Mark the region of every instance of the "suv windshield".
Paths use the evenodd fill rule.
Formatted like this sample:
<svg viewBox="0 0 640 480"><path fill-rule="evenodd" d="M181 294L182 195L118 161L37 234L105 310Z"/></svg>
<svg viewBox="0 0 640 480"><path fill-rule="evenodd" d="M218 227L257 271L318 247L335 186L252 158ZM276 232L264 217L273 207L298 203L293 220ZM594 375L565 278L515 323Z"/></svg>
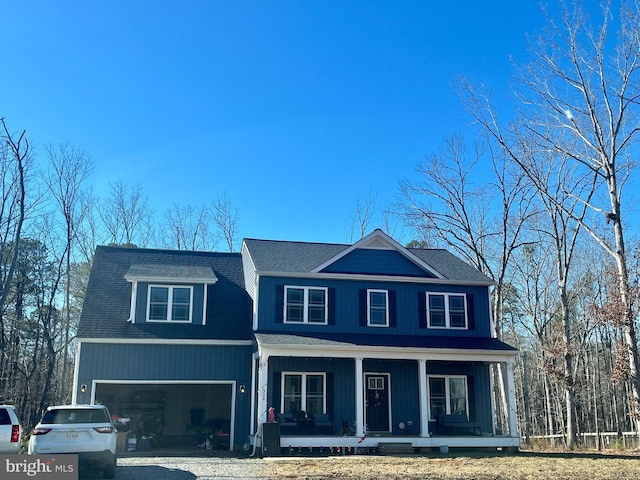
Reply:
<svg viewBox="0 0 640 480"><path fill-rule="evenodd" d="M105 409L62 409L58 410L50 410L45 413L41 422L43 424L70 424L93 423L110 423L110 419Z"/></svg>

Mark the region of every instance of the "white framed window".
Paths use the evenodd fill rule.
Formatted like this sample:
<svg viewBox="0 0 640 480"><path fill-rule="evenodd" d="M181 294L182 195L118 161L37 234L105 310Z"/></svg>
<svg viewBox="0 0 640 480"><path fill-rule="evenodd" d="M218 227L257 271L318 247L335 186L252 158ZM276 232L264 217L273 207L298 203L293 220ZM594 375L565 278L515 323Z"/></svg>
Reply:
<svg viewBox="0 0 640 480"><path fill-rule="evenodd" d="M437 415L442 415L463 414L469 417L469 405L467 381L467 377L463 375L428 375L429 405L431 418L435 419Z"/></svg>
<svg viewBox="0 0 640 480"><path fill-rule="evenodd" d="M367 326L380 327L385 327L389 326L389 294L387 290L367 289Z"/></svg>
<svg viewBox="0 0 640 480"><path fill-rule="evenodd" d="M173 322L190 323L192 319L193 291L193 287L186 286L149 285L147 299L147 322Z"/></svg>
<svg viewBox="0 0 640 480"><path fill-rule="evenodd" d="M440 293L426 292L427 319L427 327L434 328L467 329L468 327L466 298L466 294L450 293Z"/></svg>
<svg viewBox="0 0 640 480"><path fill-rule="evenodd" d="M282 387L281 404L281 413L297 413L303 411L309 416L318 413L326 413L326 373L322 372L305 373L301 372L283 372L281 382Z"/></svg>
<svg viewBox="0 0 640 480"><path fill-rule="evenodd" d="M328 324L328 288L324 287L294 286L285 286L284 296L285 296L283 317L285 323L297 323L324 324Z"/></svg>
<svg viewBox="0 0 640 480"><path fill-rule="evenodd" d="M383 377L379 377L369 376L368 379L368 389L371 390L384 390L385 388L385 381L384 383L385 378Z"/></svg>

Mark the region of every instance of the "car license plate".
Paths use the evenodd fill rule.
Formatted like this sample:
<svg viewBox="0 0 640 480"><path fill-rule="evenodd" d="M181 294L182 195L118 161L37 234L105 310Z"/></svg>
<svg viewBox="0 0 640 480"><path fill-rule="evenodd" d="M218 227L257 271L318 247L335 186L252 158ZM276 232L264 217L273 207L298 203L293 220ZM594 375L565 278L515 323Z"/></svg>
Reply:
<svg viewBox="0 0 640 480"><path fill-rule="evenodd" d="M76 431L70 431L66 433L66 438L69 439L74 440L78 438L78 432Z"/></svg>

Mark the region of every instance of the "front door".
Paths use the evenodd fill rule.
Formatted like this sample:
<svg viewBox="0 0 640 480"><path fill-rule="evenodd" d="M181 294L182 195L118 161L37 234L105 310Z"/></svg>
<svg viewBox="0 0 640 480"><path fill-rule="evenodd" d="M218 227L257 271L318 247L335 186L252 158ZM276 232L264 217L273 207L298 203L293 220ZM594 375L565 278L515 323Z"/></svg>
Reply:
<svg viewBox="0 0 640 480"><path fill-rule="evenodd" d="M389 377L388 374L379 374L369 373L365 375L365 409L367 432L390 432L390 427Z"/></svg>

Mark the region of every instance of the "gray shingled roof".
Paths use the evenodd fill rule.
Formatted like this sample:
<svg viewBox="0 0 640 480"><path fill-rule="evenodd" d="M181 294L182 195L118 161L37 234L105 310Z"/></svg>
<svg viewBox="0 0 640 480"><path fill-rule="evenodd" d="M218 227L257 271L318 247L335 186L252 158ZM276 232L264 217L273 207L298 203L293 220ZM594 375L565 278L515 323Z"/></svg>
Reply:
<svg viewBox="0 0 640 480"><path fill-rule="evenodd" d="M351 245L341 244L315 243L250 239L244 240L258 272L299 273L307 273L351 247ZM450 280L473 283L492 284L492 280L451 253L442 249L416 249L412 248L407 250Z"/></svg>
<svg viewBox="0 0 640 480"><path fill-rule="evenodd" d="M183 280L190 281L200 281L208 283L213 283L218 280L210 266L203 267L199 266L151 265L132 264L125 276L126 279L169 279L175 281Z"/></svg>
<svg viewBox="0 0 640 480"><path fill-rule="evenodd" d="M217 253L176 251L113 247L98 247L95 254L78 331L78 338L192 339L251 340L251 302L244 288L244 284L241 255L237 253ZM210 287L209 301L210 315L206 325L176 324L132 324L126 321L129 317L132 285L124 277L133 265L153 265L155 272L172 270L202 274L207 270L219 280Z"/></svg>

